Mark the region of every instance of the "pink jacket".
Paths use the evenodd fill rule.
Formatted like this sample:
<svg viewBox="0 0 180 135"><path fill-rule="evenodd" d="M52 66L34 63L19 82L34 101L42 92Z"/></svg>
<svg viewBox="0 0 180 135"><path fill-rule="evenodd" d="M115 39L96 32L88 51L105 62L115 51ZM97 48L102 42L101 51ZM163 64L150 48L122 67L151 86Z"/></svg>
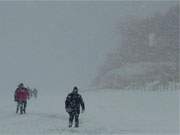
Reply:
<svg viewBox="0 0 180 135"><path fill-rule="evenodd" d="M29 94L27 89L25 88L18 88L16 91L15 96L17 101L27 101L28 97L29 99Z"/></svg>

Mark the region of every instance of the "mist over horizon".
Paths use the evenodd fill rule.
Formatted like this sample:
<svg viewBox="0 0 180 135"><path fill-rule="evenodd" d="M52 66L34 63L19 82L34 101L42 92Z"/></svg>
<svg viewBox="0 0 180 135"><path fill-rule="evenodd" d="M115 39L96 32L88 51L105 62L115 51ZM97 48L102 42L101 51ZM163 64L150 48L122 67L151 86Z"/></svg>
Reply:
<svg viewBox="0 0 180 135"><path fill-rule="evenodd" d="M82 90L91 87L92 82L96 77L100 68L106 60L107 54L117 49L117 48L122 42L122 37L118 28L120 24L125 22L130 18L145 18L159 12L160 13L164 13L179 2L142 2L144 1L136 2L125 1L109 2L65 2L61 1L51 2L12 2L0 2L0 59L1 63L0 78L0 87L1 91L9 90L9 88L14 88L21 82L25 83L25 85L37 89L50 91L54 89L58 91L65 90L71 90L73 86L77 86Z"/></svg>

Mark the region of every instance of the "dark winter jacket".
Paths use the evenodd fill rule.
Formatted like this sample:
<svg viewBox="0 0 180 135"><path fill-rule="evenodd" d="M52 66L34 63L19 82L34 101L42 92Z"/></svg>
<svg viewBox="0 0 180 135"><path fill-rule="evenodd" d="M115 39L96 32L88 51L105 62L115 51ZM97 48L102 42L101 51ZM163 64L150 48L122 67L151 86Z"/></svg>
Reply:
<svg viewBox="0 0 180 135"><path fill-rule="evenodd" d="M73 112L81 113L80 112L80 107L81 105L83 112L85 109L85 107L83 99L80 94L77 93L73 93L73 92L69 94L68 95L65 102L65 108L68 113Z"/></svg>

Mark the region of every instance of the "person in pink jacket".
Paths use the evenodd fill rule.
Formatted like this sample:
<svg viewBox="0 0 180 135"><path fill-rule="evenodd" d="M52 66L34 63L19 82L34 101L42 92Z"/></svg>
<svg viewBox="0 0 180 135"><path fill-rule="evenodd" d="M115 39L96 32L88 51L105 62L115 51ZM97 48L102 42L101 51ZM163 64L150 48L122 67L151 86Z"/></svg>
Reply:
<svg viewBox="0 0 180 135"><path fill-rule="evenodd" d="M16 102L17 102L17 107L16 112L17 114L20 108L20 114L26 113L27 100L29 99L29 93L27 88L25 88L23 83L20 83L18 86L18 87L15 91L14 97Z"/></svg>

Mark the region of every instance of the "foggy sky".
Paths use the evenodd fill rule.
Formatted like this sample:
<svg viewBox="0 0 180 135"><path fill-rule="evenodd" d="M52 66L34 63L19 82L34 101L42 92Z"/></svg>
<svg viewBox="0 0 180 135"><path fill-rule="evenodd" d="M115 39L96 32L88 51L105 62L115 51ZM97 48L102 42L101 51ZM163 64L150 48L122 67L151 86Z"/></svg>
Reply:
<svg viewBox="0 0 180 135"><path fill-rule="evenodd" d="M20 82L24 82L26 86L35 87L41 90L46 89L50 91L54 89L59 90L70 89L75 85L79 86L81 90L88 88L93 78L95 78L98 67L102 64L106 54L116 48L116 46L120 44L120 35L117 31L118 25L119 24L127 19L125 18L142 17L151 15L155 12L164 12L176 2L173 2L118 2L61 2L0 2L0 80L0 90L9 90L15 88Z"/></svg>

